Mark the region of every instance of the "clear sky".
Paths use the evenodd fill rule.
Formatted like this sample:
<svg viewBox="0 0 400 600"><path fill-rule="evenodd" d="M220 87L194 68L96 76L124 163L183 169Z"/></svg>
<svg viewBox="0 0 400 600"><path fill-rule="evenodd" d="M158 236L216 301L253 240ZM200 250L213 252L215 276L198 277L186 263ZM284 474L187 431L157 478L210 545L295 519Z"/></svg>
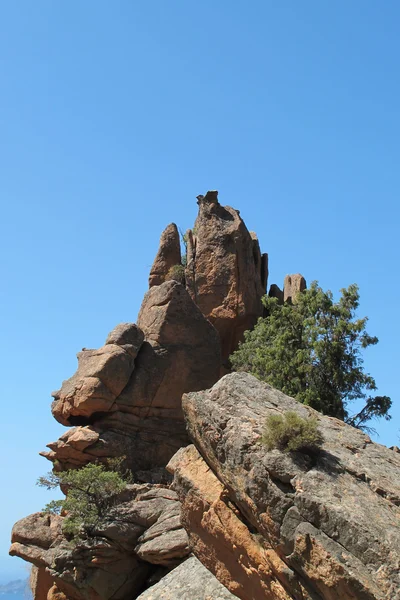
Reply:
<svg viewBox="0 0 400 600"><path fill-rule="evenodd" d="M67 2L19 0L3 0L0 5L0 133L1 263L0 322L2 338L0 391L2 404L0 526L0 582L26 575L22 561L7 558L10 530L14 521L40 509L50 498L34 482L51 465L36 454L65 430L50 417L50 393L77 368L75 354L83 347L99 347L117 322L135 321L162 229L173 220L183 229L192 225L197 212L196 195L218 188L221 202L239 208L248 228L257 231L263 251L270 254L270 283L282 284L285 274L298 272L335 292L355 281L361 288L360 316L369 315L369 332L379 337L380 343L366 352L366 367L376 379L380 393L393 397L392 421L376 423L380 444L400 444L398 380L400 326L397 312L400 295L399 248L400 78L400 4L396 1L253 0L246 3L235 0L155 0L143 3L132 0L71 0Z"/></svg>

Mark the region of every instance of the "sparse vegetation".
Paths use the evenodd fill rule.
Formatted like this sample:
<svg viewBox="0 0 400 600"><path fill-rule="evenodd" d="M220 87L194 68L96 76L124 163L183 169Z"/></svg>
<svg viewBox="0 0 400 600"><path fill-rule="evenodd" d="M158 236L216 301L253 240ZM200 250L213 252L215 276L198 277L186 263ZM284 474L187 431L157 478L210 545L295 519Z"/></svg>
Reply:
<svg viewBox="0 0 400 600"><path fill-rule="evenodd" d="M271 415L267 418L263 434L262 441L269 450L276 448L286 452L291 452L300 451L308 453L317 453L320 449L323 439L321 434L318 429L318 423L317 419L313 417L305 419L301 417L294 411L289 411L281 415Z"/></svg>
<svg viewBox="0 0 400 600"><path fill-rule="evenodd" d="M185 284L185 267L181 264L176 264L171 267L168 272L166 277L166 281L170 280L174 280L177 281L183 285Z"/></svg>

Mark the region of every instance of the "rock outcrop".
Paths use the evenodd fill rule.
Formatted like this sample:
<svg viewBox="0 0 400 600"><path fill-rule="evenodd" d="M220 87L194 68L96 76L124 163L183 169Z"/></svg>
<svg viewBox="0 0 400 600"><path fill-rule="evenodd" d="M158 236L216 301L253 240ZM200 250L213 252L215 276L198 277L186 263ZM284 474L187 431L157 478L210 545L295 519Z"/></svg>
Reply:
<svg viewBox="0 0 400 600"><path fill-rule="evenodd" d="M271 599L320 600L398 600L400 596L400 488L399 484L400 456L386 447L371 442L368 436L336 419L324 416L260 382L249 374L226 375L211 390L185 395L183 405L190 435L195 444L179 451L172 459L169 467L175 474L175 486L182 501L182 518L190 539L192 549L201 562L233 593L243 600ZM316 456L267 450L260 442L264 421L269 414L281 414L291 409L303 417L316 416L324 441L322 451Z"/></svg>
<svg viewBox="0 0 400 600"><path fill-rule="evenodd" d="M170 223L163 232L160 239L159 248L156 256L150 271L149 282L149 287L158 286L167 280L168 274L173 267L181 264L181 258L180 237L177 227L174 223Z"/></svg>
<svg viewBox="0 0 400 600"><path fill-rule="evenodd" d="M262 312L261 298L266 292L268 269L267 255L261 255L258 241L256 235L248 231L238 211L228 206L222 207L218 201L218 192L210 191L204 196L198 196L199 212L193 229L187 232L187 248L186 287L194 301L203 313L214 325L218 331L221 339L222 358L225 363L229 356L237 347L243 336L244 331L253 327Z"/></svg>
<svg viewBox="0 0 400 600"><path fill-rule="evenodd" d="M54 393L53 414L57 420L66 425L78 425L61 436L59 440L48 445L50 451L41 454L57 464L57 469L66 469L81 466L93 460L126 455L129 468L135 472L163 467L178 449L188 443L181 405L182 393L208 388L218 380L221 365L219 337L212 324L206 320L183 286L173 280L151 288L145 295L136 325L122 323L110 333L104 346L98 350L85 350L78 354L79 366L75 375L63 383L61 390Z"/></svg>
<svg viewBox="0 0 400 600"><path fill-rule="evenodd" d="M164 577L156 584L139 596L137 600L235 600L236 596L232 595L202 564L194 557L190 557Z"/></svg>
<svg viewBox="0 0 400 600"><path fill-rule="evenodd" d="M10 554L24 558L36 566L33 580L36 592L35 599L46 600L46 594L50 593L55 600L57 594L64 594L68 600L123 600L134 597L146 586L147 579L161 567L171 569L188 556L189 552L187 535L180 522L180 505L175 492L162 486L140 485L129 485L121 497L121 502L111 510L107 519L87 540L71 545L62 533L63 517L36 513L17 522L13 528Z"/></svg>
<svg viewBox="0 0 400 600"><path fill-rule="evenodd" d="M291 302L295 299L296 295L302 292L306 289L306 281L301 274L294 274L292 275L288 275L285 277L284 284L283 298L284 302Z"/></svg>

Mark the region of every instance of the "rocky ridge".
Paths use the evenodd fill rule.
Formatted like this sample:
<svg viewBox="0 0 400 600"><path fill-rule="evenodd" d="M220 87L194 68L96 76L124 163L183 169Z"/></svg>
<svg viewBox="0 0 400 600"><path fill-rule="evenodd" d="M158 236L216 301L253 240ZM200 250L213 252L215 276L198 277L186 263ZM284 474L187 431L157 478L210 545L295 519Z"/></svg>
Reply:
<svg viewBox="0 0 400 600"><path fill-rule="evenodd" d="M11 553L35 565L32 578L35 600L113 600L186 598L214 600L238 597L247 600L270 599L317 600L398 600L399 494L397 479L400 455L374 443L367 436L337 420L317 415L324 438L323 452L318 458L299 453L288 455L277 450L267 451L260 443L261 427L267 415L292 410L303 416L315 412L245 374L222 375L229 371L229 355L263 312L261 297L265 294L268 275L268 256L260 251L257 235L248 231L237 210L219 205L217 191L198 197L199 213L194 227L185 234L186 254L182 256L177 226L171 223L162 235L137 323L120 324L110 333L103 347L78 353L78 371L53 394L52 415L69 429L43 453L57 471L80 467L88 463L123 455L136 480L120 497L106 519L90 537L72 546L62 532L63 516L37 513L21 520L13 528ZM287 276L282 290L272 284L269 294L289 303L307 285L300 274Z"/></svg>
<svg viewBox="0 0 400 600"><path fill-rule="evenodd" d="M182 521L188 533L192 550L208 569L231 591L242 599L348 599L367 600L400 598L400 455L392 450L372 442L367 435L337 419L322 415L245 373L224 376L211 390L184 395L183 406L190 436L195 445L180 450L169 463L169 468L175 475L174 484L182 503ZM315 457L300 453L285 453L278 450L268 451L260 442L264 422L269 414L281 414L293 410L302 417L315 416L324 439L321 453Z"/></svg>

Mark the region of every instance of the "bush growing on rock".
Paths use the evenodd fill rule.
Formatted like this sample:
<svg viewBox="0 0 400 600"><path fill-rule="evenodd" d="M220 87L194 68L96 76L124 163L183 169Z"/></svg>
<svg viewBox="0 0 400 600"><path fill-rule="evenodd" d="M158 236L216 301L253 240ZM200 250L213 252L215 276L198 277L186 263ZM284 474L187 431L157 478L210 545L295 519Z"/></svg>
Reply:
<svg viewBox="0 0 400 600"><path fill-rule="evenodd" d="M65 513L66 517L63 523L63 532L75 538L85 538L106 516L109 511L115 504L119 495L126 487L127 483L118 470L110 470L101 464L88 464L80 469L67 471L59 473L50 473L44 477L40 477L37 484L50 490L62 485L67 491L66 499L51 501L42 511L56 514ZM120 463L116 466L120 468Z"/></svg>
<svg viewBox="0 0 400 600"><path fill-rule="evenodd" d="M245 333L245 340L231 357L232 367L238 371L247 371L276 388L323 413L341 419L354 426L367 431L374 431L365 424L372 418L383 417L388 420L391 400L388 396L369 396L369 392L377 389L374 377L364 372L362 350L378 343L378 338L369 335L365 330L367 318L357 319L354 314L359 304L358 287L354 284L341 291L342 295L339 302L334 302L331 291L324 292L314 281L309 289L297 294L290 303L280 304L277 298L263 298L268 317L260 318L254 329ZM364 400L364 406L357 414L349 414L349 403L355 400Z"/></svg>
<svg viewBox="0 0 400 600"><path fill-rule="evenodd" d="M318 423L316 417L305 419L301 417L293 411L289 411L282 415L271 415L267 418L263 434L262 441L269 450L276 448L286 452L299 451L314 453L318 452L323 441L322 436L318 429Z"/></svg>
<svg viewBox="0 0 400 600"><path fill-rule="evenodd" d="M184 285L185 283L185 267L181 264L176 264L171 267L168 272L166 276L166 281L170 280L174 280Z"/></svg>

